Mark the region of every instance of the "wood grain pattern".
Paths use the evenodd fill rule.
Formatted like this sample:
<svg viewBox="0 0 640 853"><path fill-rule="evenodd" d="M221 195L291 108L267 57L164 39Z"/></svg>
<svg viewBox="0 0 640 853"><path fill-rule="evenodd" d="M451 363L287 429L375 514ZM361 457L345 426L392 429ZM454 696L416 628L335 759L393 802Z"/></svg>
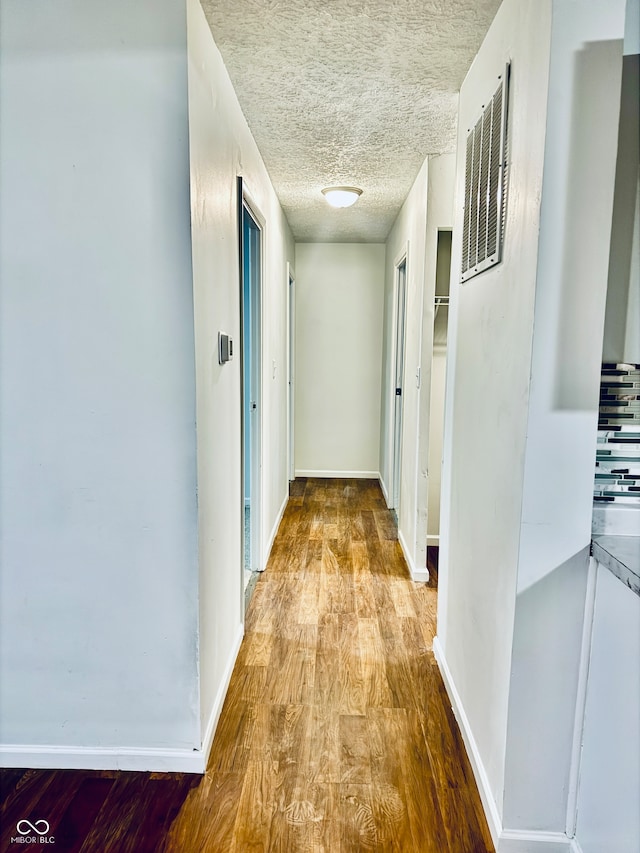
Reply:
<svg viewBox="0 0 640 853"><path fill-rule="evenodd" d="M1 816L0 851L24 849L26 845L18 845L10 839L18 837L17 822L23 819L33 822L45 819L50 824L49 837L54 837L54 844L45 848L70 853L158 853L191 788L200 782L200 777L186 774L167 774L72 771L12 771L0 772ZM29 845L40 849L41 844Z"/></svg>
<svg viewBox="0 0 640 853"><path fill-rule="evenodd" d="M290 498L266 571L259 577L247 615L245 634L219 722L206 774L202 777L173 774L79 773L67 771L3 771L2 851L8 851L16 820L47 818L56 832L56 850L68 853L365 853L494 853L467 756L431 649L436 627L437 549L428 548L429 584L412 583L397 538L395 524L376 481L299 479L292 483Z"/></svg>

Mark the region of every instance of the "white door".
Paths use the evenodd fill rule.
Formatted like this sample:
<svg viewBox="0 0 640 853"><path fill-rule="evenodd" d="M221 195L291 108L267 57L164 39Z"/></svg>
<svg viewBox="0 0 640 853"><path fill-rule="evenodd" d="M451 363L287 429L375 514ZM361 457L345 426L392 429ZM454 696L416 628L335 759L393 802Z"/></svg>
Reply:
<svg viewBox="0 0 640 853"><path fill-rule="evenodd" d="M394 442L393 465L393 490L392 501L393 507L398 514L400 501L400 486L402 443L403 394L404 390L404 351L405 327L406 275L406 257L396 268L396 327L395 368L393 392L394 398Z"/></svg>
<svg viewBox="0 0 640 853"><path fill-rule="evenodd" d="M260 570L260 507L261 485L261 278L261 252L262 232L259 224L245 202L242 211L242 269L243 273L242 306L243 350L242 354L243 410L243 477L244 499L244 573Z"/></svg>
<svg viewBox="0 0 640 853"><path fill-rule="evenodd" d="M289 409L288 427L289 431L289 481L295 480L295 439L294 426L295 420L294 397L295 385L294 387L295 364L295 282L294 277L289 265L287 264L288 285L289 297L289 351L288 355L289 363L288 377Z"/></svg>

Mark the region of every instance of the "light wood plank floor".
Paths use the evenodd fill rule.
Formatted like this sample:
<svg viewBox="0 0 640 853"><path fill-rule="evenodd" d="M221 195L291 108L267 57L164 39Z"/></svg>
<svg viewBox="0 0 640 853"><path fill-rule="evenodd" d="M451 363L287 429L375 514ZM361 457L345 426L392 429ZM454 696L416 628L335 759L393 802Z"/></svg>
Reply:
<svg viewBox="0 0 640 853"><path fill-rule="evenodd" d="M397 539L396 527L375 480L296 480L266 571L260 576L247 614L245 635L218 727L206 777L189 794L168 836L163 853L278 851L285 853L351 853L357 851L401 851L407 853L482 853L493 849L470 766L431 650L436 623L436 589L411 582Z"/></svg>
<svg viewBox="0 0 640 853"><path fill-rule="evenodd" d="M411 582L396 537L396 528L376 482L352 480L297 480L266 571L260 576L247 614L246 631L204 777L175 774L15 770L0 771L0 851L16 849L10 842L18 820L47 818L56 840L55 849L67 853L362 853L484 853L493 849L470 768L431 649L436 623L436 588Z"/></svg>

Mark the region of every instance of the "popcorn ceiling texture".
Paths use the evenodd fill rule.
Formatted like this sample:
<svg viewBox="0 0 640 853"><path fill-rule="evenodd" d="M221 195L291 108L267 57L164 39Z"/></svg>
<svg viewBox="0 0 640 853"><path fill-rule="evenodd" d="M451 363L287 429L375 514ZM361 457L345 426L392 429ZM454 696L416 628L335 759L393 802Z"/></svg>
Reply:
<svg viewBox="0 0 640 853"><path fill-rule="evenodd" d="M499 6L498 0L219 0L202 0L203 8L249 124L297 241L384 241L426 155L454 150L458 89ZM321 197L321 188L337 183L362 187L363 195L354 208L333 211Z"/></svg>

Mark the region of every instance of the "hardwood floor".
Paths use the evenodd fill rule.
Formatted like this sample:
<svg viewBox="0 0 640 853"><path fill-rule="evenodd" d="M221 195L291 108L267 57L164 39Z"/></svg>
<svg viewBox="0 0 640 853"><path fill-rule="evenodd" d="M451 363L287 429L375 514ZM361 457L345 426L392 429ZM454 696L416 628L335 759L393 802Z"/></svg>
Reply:
<svg viewBox="0 0 640 853"><path fill-rule="evenodd" d="M2 770L0 774L0 851L17 851L31 848L53 850L62 853L155 853L161 849L171 824L175 819L190 789L199 784L201 776L182 774L127 773L112 771L70 771ZM46 820L50 826L49 832L54 841L53 845L30 844L29 848L10 839L19 837L16 824L23 819L37 825L39 820Z"/></svg>
<svg viewBox="0 0 640 853"><path fill-rule="evenodd" d="M22 816L55 815L56 850L83 853L348 853L363 851L415 853L483 853L493 849L469 763L432 653L436 619L436 584L412 584L396 537L396 529L375 480L296 480L266 571L259 577L247 615L245 636L233 674L205 777L4 770L3 824L10 832ZM3 831L2 850L15 849Z"/></svg>

